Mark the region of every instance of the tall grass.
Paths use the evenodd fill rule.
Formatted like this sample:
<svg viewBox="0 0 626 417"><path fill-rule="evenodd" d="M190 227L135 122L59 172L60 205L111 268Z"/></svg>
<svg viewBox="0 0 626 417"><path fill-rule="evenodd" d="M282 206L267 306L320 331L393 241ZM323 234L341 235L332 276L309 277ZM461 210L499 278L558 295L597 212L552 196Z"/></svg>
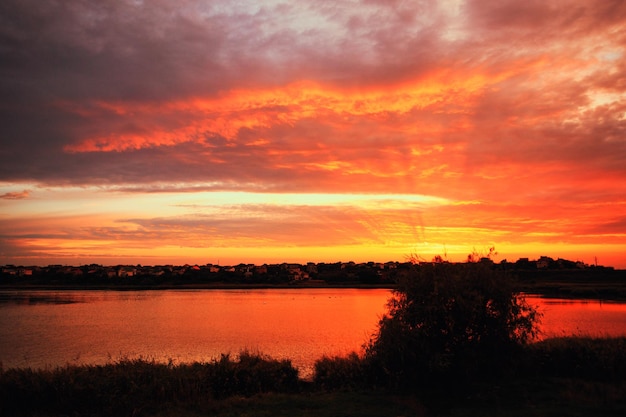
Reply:
<svg viewBox="0 0 626 417"><path fill-rule="evenodd" d="M549 339L529 345L526 350L525 364L524 369L528 373L544 376L549 376L579 378L598 381L626 381L626 337L608 338L574 337L562 337Z"/></svg>
<svg viewBox="0 0 626 417"><path fill-rule="evenodd" d="M168 409L175 415L182 410L190 410L193 415L207 415L235 399L270 393L282 395L314 391L335 392L373 392L398 394L397 387L380 383L378 363L355 353L342 357L323 357L315 363L313 381L308 383L298 378L298 372L289 361L281 361L243 351L237 356L225 355L206 363L166 364L144 359L124 359L105 365L68 366L51 369L0 369L0 416L88 415L93 416L133 416L168 415ZM485 380L479 377L473 381L463 380L464 388L451 380L442 385L436 384L414 394L430 407L448 406L467 398L489 398L492 403L523 401L532 403L539 400L536 386L557 387L559 392L549 393L547 401L573 401L593 407L606 407L624 410L626 403L619 399L626 394L626 338L557 338L529 344L518 351L505 378Z"/></svg>
<svg viewBox="0 0 626 417"><path fill-rule="evenodd" d="M314 376L313 380L317 387L327 390L342 389L351 389L368 387L370 381L367 364L357 353L353 352L345 357L337 356L331 357L325 356L315 362L314 369Z"/></svg>
<svg viewBox="0 0 626 417"><path fill-rule="evenodd" d="M259 393L272 392L295 392L299 386L298 372L289 361L281 361L243 351L235 360L229 354L208 363L178 364L165 364L143 359L124 359L114 363L102 365L69 366L43 370L23 369L0 369L0 415L109 415L147 415L171 405L190 404L197 406L208 406L212 401L234 395L248 396Z"/></svg>

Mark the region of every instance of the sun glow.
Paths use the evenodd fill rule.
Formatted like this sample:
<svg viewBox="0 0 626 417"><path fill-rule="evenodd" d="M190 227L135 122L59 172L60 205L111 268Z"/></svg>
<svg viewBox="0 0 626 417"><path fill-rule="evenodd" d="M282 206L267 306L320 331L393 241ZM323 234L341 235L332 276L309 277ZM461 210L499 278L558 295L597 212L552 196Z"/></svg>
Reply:
<svg viewBox="0 0 626 417"><path fill-rule="evenodd" d="M202 191L176 192L174 187L163 184L158 192L128 192L123 188L44 188L26 184L12 186L16 189L29 188L29 198L10 202L17 209L1 217L3 229L14 247L20 248L22 255L14 257L14 261L40 263L62 258L67 263L95 260L107 264L125 260L142 263L211 263L219 259L223 262L263 262L343 260L373 261L401 260L416 254L425 259L444 254L451 260L463 260L474 249L498 244L499 253L533 254L553 253L559 247L565 253L588 254L599 250L601 246L575 243L546 244L537 239L553 238L560 239L564 236L556 232L518 232L495 227L469 227L460 218L458 223L436 226L438 213L465 207L480 207L483 203L475 201L456 201L434 196L395 194L259 193ZM603 252L614 253L606 258L615 260L620 248L620 244L604 247Z"/></svg>

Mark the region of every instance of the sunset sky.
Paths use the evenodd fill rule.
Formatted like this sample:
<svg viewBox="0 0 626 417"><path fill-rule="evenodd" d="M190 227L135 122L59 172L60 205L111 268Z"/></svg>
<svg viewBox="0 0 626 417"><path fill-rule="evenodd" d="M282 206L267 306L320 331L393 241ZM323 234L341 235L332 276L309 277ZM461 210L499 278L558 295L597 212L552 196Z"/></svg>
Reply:
<svg viewBox="0 0 626 417"><path fill-rule="evenodd" d="M0 10L0 264L140 264L404 261L411 253L429 261L437 253L455 262L495 245L498 261L544 255L626 268L626 1L612 0L283 1L2 0Z"/></svg>

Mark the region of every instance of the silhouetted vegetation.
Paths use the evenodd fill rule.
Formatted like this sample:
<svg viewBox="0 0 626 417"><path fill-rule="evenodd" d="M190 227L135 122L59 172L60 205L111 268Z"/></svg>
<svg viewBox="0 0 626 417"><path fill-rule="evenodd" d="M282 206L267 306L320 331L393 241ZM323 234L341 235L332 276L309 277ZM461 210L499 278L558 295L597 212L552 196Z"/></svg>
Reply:
<svg viewBox="0 0 626 417"><path fill-rule="evenodd" d="M535 336L537 312L524 302L523 298L515 294L513 282L507 274L482 263L452 264L441 263L417 265L399 284L388 304L389 312L379 323L379 329L367 348L366 357L378 374L376 379L391 387L419 388L437 383L448 384L451 380L461 383L504 369L512 356L518 352L520 347Z"/></svg>
<svg viewBox="0 0 626 417"><path fill-rule="evenodd" d="M367 363L364 359L354 352L346 356L324 357L316 361L314 368L314 381L317 387L328 390L332 390L342 388L359 389L368 388L371 384L371 370Z"/></svg>
<svg viewBox="0 0 626 417"><path fill-rule="evenodd" d="M193 288L236 288L244 286L260 288L287 287L366 287L393 288L417 265L427 265L433 262L417 262L414 258L405 262L367 263L344 262L295 264L288 263L265 265L241 264L232 266L206 265L168 265L152 266L130 265L105 266L93 264L78 267L57 265L27 267L11 265L0 266L0 288L75 289L109 289L132 290ZM496 264L488 257L495 254L493 248L486 256L476 253L469 254L470 264L481 264L515 277L515 290L557 297L619 299L626 300L626 270L621 270L560 259L545 257L532 261L524 258L514 262L502 261ZM440 264L453 264L438 256L432 260Z"/></svg>
<svg viewBox="0 0 626 417"><path fill-rule="evenodd" d="M313 382L298 380L296 371L290 363L244 352L238 359L225 355L211 363L166 364L140 359L127 359L101 366L72 366L43 370L21 369L0 369L0 416L151 416L210 415L321 416L454 415L478 416L483 415L624 415L626 408L626 338L604 339L576 338L561 338L527 345L515 355L517 363L510 366L503 378L465 380L463 390L451 380L448 384L428 387L409 393L372 384L370 363L362 356L352 354L345 357L322 358L316 364Z"/></svg>
<svg viewBox="0 0 626 417"><path fill-rule="evenodd" d="M209 363L175 364L164 364L142 359L122 360L116 363L100 366L69 366L45 370L17 369L0 370L0 415L38 415L42 413L54 415L150 415L165 407L191 404L207 408L216 400L238 395L245 396L269 392L293 393L299 389L298 371L287 361L279 361L243 351L236 360L225 354L219 359Z"/></svg>
<svg viewBox="0 0 626 417"><path fill-rule="evenodd" d="M503 271L498 271L481 262L458 265L436 263L419 265L403 278L388 305L388 314L381 319L378 331L367 346L364 355L354 353L346 357L322 358L315 365L314 382L318 388L329 390L382 390L416 397L435 414L461 407L464 415L482 415L482 410L496 408L513 415L523 415L528 411L558 415L574 411L578 415L623 413L626 406L626 338L563 338L534 341L538 314L514 291L516 283Z"/></svg>
<svg viewBox="0 0 626 417"><path fill-rule="evenodd" d="M549 339L531 344L527 347L525 360L528 366L522 366L520 371L533 375L579 378L592 381L604 381L609 382L626 381L626 338L599 338L577 337L563 337Z"/></svg>

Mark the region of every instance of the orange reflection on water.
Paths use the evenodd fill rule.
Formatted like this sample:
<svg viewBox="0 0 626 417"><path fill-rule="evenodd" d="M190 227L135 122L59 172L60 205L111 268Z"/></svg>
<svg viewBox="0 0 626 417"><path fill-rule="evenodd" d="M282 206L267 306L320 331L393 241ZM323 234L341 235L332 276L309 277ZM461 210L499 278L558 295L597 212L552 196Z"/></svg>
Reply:
<svg viewBox="0 0 626 417"><path fill-rule="evenodd" d="M376 329L377 323L390 294L388 290L285 289L277 290L121 291L72 291L22 292L18 294L0 294L2 313L0 317L0 361L7 367L33 367L60 366L70 363L102 364L123 357L141 357L166 362L171 359L177 362L210 361L224 354L236 355L244 349L265 354L278 359L290 359L304 377L310 375L315 361L325 355L342 355L359 350Z"/></svg>
<svg viewBox="0 0 626 417"><path fill-rule="evenodd" d="M607 337L626 336L626 303L597 300L577 300L544 298L533 296L527 296L526 300L530 305L535 306L542 315L540 326L540 339L553 337L576 336Z"/></svg>

